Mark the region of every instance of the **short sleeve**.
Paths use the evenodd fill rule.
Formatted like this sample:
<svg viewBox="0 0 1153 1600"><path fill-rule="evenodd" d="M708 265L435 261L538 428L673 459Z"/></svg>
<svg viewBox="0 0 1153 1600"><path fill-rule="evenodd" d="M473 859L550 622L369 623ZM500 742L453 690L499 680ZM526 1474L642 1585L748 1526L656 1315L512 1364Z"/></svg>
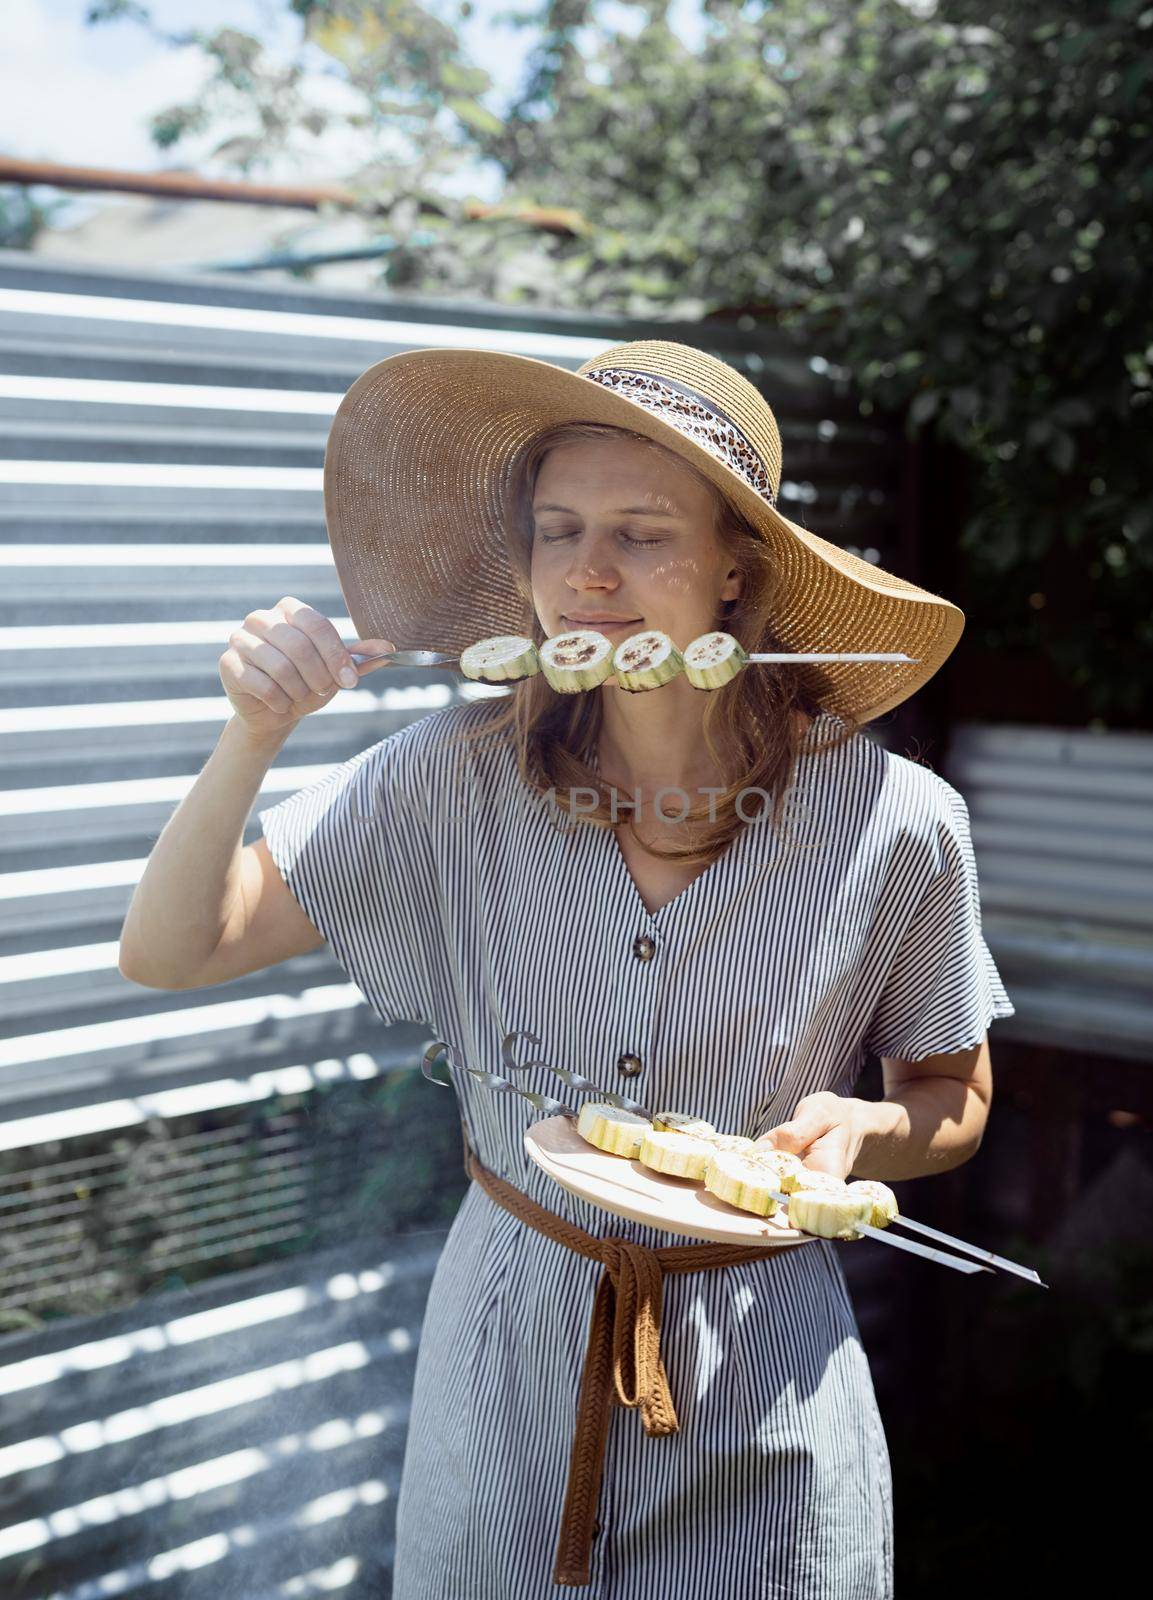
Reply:
<svg viewBox="0 0 1153 1600"><path fill-rule="evenodd" d="M957 791L942 780L943 810L935 825L937 871L922 892L887 973L863 1043L876 1056L913 1062L932 1055L961 1051L982 1041L990 1021L1016 1014L983 935L979 892L967 804Z"/></svg>
<svg viewBox="0 0 1153 1600"><path fill-rule="evenodd" d="M437 900L432 882L433 862L419 765L413 760L412 723L334 768L316 781L258 815L270 853L295 899L327 942L338 964L360 991L378 1018L388 1025L401 1021L427 1022L430 925L435 921Z"/></svg>

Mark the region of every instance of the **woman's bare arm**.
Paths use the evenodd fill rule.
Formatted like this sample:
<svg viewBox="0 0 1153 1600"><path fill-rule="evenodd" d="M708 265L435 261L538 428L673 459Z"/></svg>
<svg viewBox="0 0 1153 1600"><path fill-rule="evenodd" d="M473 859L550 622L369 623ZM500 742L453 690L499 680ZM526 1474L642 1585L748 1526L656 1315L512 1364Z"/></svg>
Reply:
<svg viewBox="0 0 1153 1600"><path fill-rule="evenodd" d="M867 1130L853 1176L895 1181L948 1171L968 1161L980 1146L989 1113L993 1090L988 1035L976 1046L950 1054L931 1056L913 1064L882 1057L884 1099L859 1102Z"/></svg>
<svg viewBox="0 0 1153 1600"><path fill-rule="evenodd" d="M124 977L148 987L182 989L218 983L316 948L324 940L289 892L263 841L246 848L241 843L252 805L279 750L302 719L328 703L341 686L352 687L380 661L355 664L330 618L290 595L269 609L250 612L219 660L222 683L235 710L209 760L160 835L133 896L120 936L119 968ZM388 640L368 640L373 656L394 648Z"/></svg>
<svg viewBox="0 0 1153 1600"><path fill-rule="evenodd" d="M246 911L263 879L255 847L242 845L244 830L257 794L289 732L263 736L250 732L237 716L226 725L208 762L160 834L131 900L121 933L119 967L124 977L148 987L172 989L195 987L259 968L258 964L206 978L203 974L223 941L234 946L248 923ZM323 942L270 863L270 870L282 887L279 915L284 927L283 952L270 958L279 961Z"/></svg>

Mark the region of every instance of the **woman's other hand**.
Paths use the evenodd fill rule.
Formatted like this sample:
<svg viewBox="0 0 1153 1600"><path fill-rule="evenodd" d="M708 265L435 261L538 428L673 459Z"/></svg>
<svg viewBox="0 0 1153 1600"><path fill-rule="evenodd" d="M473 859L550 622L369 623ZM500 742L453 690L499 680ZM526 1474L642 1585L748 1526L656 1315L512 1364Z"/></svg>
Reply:
<svg viewBox="0 0 1153 1600"><path fill-rule="evenodd" d="M250 612L229 638L229 647L219 658L220 678L233 708L248 730L264 738L289 732L305 716L323 707L341 687L354 688L361 677L385 663L376 661L356 665L333 623L319 611L294 597L284 597L269 609ZM388 640L370 639L353 642L357 650L388 652L396 647Z"/></svg>
<svg viewBox="0 0 1153 1600"><path fill-rule="evenodd" d="M796 1106L791 1119L766 1132L755 1142L794 1154L811 1170L824 1172L841 1179L848 1179L859 1156L866 1128L865 1118L861 1114L866 1103L853 1097L844 1097L829 1091L822 1091L804 1097Z"/></svg>

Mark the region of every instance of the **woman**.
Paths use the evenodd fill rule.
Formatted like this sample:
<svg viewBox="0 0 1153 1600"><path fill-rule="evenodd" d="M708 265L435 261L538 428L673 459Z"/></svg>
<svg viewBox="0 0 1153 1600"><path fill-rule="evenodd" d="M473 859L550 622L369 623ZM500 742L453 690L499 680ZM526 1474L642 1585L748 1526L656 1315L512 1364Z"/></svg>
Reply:
<svg viewBox="0 0 1153 1600"><path fill-rule="evenodd" d="M906 651L918 665L749 666L720 691L699 693L681 676L651 693L628 693L612 678L586 694L558 695L539 674L496 696L428 714L261 815L264 845L301 910L383 1021L421 1020L471 1067L505 1073L500 1045L511 1031L533 1034L540 1059L577 1070L604 1088L781 1146L838 1175L897 1179L967 1158L975 1122L926 1128L895 1091L878 1104L851 1095L868 1051L912 1072L971 1074L991 1019L1014 1012L984 941L965 801L942 778L865 737L862 725L914 692L950 653L963 622L954 606L833 547L779 514L780 439L765 400L729 366L682 345L653 341L615 347L572 374L536 361L471 351L413 351L370 368L342 401L326 455L326 516L343 589L359 634L448 650L505 631L544 639L586 625L618 641L641 628L666 631L678 646L719 627L753 650ZM540 1217L628 1256L685 1245L683 1238L620 1219L556 1186L524 1152L535 1108L454 1071L471 1183L437 1264L421 1336L396 1522L395 1600L537 1600L560 1584L602 1599L890 1600L893 1585L891 1480L886 1440L836 1245L819 1239L666 1276L658 1300L666 1425L653 1427L659 1395L612 1406L599 1439L585 1430L591 1309L607 1269L539 1227ZM315 707L292 662L349 660L327 621L293 601L237 640L225 673L275 717ZM531 1087L559 1093L559 1082L536 1068Z"/></svg>

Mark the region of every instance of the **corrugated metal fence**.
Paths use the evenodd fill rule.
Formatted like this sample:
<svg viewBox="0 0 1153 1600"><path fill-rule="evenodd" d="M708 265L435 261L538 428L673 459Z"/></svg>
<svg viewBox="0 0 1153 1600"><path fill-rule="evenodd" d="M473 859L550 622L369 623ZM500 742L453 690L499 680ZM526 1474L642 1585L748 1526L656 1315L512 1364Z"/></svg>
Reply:
<svg viewBox="0 0 1153 1600"><path fill-rule="evenodd" d="M1153 736L1149 733L963 724L952 730L943 774L962 792L969 805L986 934L1018 1014L996 1024L996 1041L1018 1040L1063 1051L1135 1061L1153 1061Z"/></svg>

